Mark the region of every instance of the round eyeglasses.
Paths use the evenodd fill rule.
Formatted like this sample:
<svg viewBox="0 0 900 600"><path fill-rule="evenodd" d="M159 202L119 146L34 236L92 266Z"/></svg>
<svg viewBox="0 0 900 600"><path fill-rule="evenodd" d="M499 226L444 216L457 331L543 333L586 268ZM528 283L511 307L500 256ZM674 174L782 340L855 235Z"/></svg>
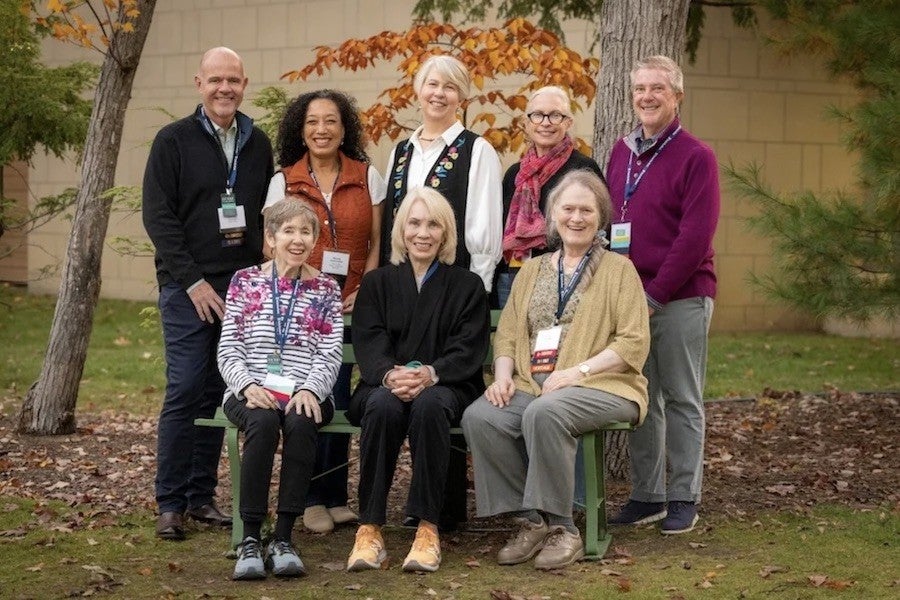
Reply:
<svg viewBox="0 0 900 600"><path fill-rule="evenodd" d="M553 112L549 114L537 111L535 111L527 114L528 119L535 125L540 125L546 118L551 124L556 125L561 124L569 116L559 112Z"/></svg>

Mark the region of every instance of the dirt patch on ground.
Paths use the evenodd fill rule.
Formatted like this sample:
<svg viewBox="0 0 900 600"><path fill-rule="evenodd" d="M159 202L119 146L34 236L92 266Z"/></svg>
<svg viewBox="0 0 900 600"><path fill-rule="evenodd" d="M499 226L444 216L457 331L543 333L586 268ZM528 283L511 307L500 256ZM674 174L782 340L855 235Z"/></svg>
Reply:
<svg viewBox="0 0 900 600"><path fill-rule="evenodd" d="M900 502L900 393L861 394L836 392L816 396L770 391L754 401L713 402L707 405L706 469L702 512L709 514L747 514L766 509L799 510L822 502L865 507L888 505L896 508ZM77 434L51 437L21 436L13 432L18 401L9 398L0 405L0 495L46 500L55 499L73 505L85 505L89 512L127 513L142 509L154 511L153 480L155 471L156 419L134 417L123 414L79 414ZM400 464L391 497L389 519L397 523L401 518L409 472L408 455ZM230 504L227 462L224 458L220 470L220 502L224 507ZM627 498L628 484L610 481L610 505L617 506ZM355 489L356 469L351 468L351 489Z"/></svg>

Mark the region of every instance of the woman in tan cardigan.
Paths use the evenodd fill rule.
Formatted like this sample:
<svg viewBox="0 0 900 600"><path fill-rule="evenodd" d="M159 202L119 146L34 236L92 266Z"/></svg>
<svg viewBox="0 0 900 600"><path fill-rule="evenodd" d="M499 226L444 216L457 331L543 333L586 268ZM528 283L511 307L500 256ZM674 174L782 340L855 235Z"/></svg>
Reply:
<svg viewBox="0 0 900 600"><path fill-rule="evenodd" d="M509 514L517 519L521 529L498 553L498 563L506 565L524 563L536 555L535 568L559 569L583 557L583 541L571 518L577 436L617 420L639 424L647 410L647 383L641 372L648 353L650 336L647 305L639 276L628 258L606 250L603 235L611 216L609 194L601 180L589 171L573 171L563 178L547 199L547 239L560 249L527 261L519 272L499 322L494 343L494 383L466 411L461 422L474 458L477 516Z"/></svg>

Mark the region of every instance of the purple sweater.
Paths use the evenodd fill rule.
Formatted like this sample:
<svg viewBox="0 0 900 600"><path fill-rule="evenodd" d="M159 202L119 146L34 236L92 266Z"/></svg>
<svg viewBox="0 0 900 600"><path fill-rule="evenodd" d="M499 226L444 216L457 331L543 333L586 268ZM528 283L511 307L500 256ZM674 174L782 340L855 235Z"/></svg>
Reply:
<svg viewBox="0 0 900 600"><path fill-rule="evenodd" d="M715 297L716 291L712 242L719 216L720 204L717 161L711 148L683 129L659 152L628 203L626 220L632 223L631 258L641 278L650 306L657 310L670 301L699 296ZM613 148L607 170L607 179L613 207L613 222L620 222L629 158L632 152L621 138ZM659 146L679 124L678 118L663 131L654 147L632 160L632 184Z"/></svg>

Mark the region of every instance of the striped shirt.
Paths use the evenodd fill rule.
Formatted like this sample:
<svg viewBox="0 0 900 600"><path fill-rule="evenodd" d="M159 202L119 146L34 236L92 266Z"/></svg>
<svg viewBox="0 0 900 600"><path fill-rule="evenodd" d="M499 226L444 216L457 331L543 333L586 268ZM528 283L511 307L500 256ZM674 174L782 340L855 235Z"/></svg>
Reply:
<svg viewBox="0 0 900 600"><path fill-rule="evenodd" d="M333 278L320 273L316 278L300 282L281 360L284 376L295 380L295 392L301 389L311 391L321 402L329 397L342 361L343 323L340 289ZM271 269L263 271L260 266L253 266L236 272L229 286L217 357L218 366L227 387L225 398L232 394L242 399L242 391L251 384L262 385L266 377L268 357L277 350L273 313ZM295 279L278 277L279 311L286 315Z"/></svg>

